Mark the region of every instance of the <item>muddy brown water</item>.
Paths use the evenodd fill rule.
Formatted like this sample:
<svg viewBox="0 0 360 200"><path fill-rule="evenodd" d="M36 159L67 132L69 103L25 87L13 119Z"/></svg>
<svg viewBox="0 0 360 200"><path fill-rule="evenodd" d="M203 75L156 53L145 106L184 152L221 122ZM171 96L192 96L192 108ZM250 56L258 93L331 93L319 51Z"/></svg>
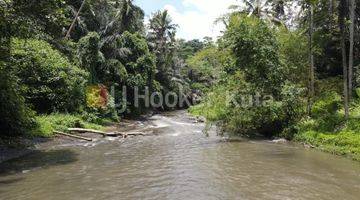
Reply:
<svg viewBox="0 0 360 200"><path fill-rule="evenodd" d="M230 142L213 134L208 137L203 134L204 124L195 123L183 110L166 114L153 116L149 121L137 124L134 129L153 131L157 135L142 137L136 137L125 139L103 139L88 143L76 143L57 145L46 151L39 151L21 158L0 164L0 199L9 200L21 199L48 200L72 199L76 200L127 199L202 199L206 200L217 199L322 199L351 199L358 200L360 196L360 164L351 160L312 150L308 150L294 144L275 144L268 141L246 141L238 140Z"/></svg>

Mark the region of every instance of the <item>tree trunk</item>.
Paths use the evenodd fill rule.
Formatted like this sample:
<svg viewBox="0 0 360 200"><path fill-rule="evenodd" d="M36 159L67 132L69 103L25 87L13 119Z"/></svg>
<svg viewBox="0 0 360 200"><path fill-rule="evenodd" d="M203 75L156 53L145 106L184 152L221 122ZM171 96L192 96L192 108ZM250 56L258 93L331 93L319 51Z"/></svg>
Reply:
<svg viewBox="0 0 360 200"><path fill-rule="evenodd" d="M308 108L308 112L309 116L311 115L313 100L315 93L315 87L314 89L315 81L315 68L314 64L313 45L313 37L314 23L313 19L314 13L314 9L313 5L310 5L310 19L309 38L309 50L310 54L309 57L310 61L309 74L309 85Z"/></svg>
<svg viewBox="0 0 360 200"><path fill-rule="evenodd" d="M101 135L105 137L108 134L105 132L91 129L75 128L68 128L68 131L71 132L86 133L92 133Z"/></svg>
<svg viewBox="0 0 360 200"><path fill-rule="evenodd" d="M334 12L334 0L329 0L329 16L332 16Z"/></svg>
<svg viewBox="0 0 360 200"><path fill-rule="evenodd" d="M91 138L87 138L75 135L69 134L62 132L58 131L54 131L55 134L61 135L77 139L88 141L90 142L94 140Z"/></svg>
<svg viewBox="0 0 360 200"><path fill-rule="evenodd" d="M349 59L349 81L348 79L349 85L349 101L351 101L352 97L353 85L353 81L354 75L353 71L354 65L354 34L355 16L355 9L356 5L355 4L355 0L350 0L350 4L349 8L350 12L350 23L351 21L349 28L350 38Z"/></svg>
<svg viewBox="0 0 360 200"><path fill-rule="evenodd" d="M343 75L344 81L343 79L344 87L344 104L345 118L348 119L349 117L349 93L348 88L349 90L348 80L348 76L346 48L345 39L346 39L345 20L345 18L346 0L342 0L340 1L339 12L339 25L341 33L341 41L342 55Z"/></svg>
<svg viewBox="0 0 360 200"><path fill-rule="evenodd" d="M74 19L68 31L67 32L66 36L65 37L66 39L70 38L70 36L71 32L74 27L78 17L79 17L79 15L85 4L86 0L83 0L83 1L77 13L76 14Z"/></svg>
<svg viewBox="0 0 360 200"><path fill-rule="evenodd" d="M328 12L330 23L329 28L331 29L333 27L334 21L333 17L334 15L334 0L329 0L329 12L328 10L329 14Z"/></svg>

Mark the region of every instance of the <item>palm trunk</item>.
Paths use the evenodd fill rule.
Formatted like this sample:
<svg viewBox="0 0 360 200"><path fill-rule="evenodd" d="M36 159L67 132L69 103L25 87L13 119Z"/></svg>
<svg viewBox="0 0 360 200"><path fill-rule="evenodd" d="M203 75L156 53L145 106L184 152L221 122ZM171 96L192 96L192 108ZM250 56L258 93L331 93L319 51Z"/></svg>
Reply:
<svg viewBox="0 0 360 200"><path fill-rule="evenodd" d="M77 13L76 14L74 19L68 31L67 32L66 36L64 37L68 39L69 38L70 38L71 31L72 31L74 27L78 17L79 17L79 15L85 4L86 0L83 0L83 1Z"/></svg>
<svg viewBox="0 0 360 200"><path fill-rule="evenodd" d="M308 112L309 116L311 115L313 100L315 93L315 87L314 89L315 81L315 71L313 49L313 36L314 24L313 20L314 10L313 5L310 5L310 19L309 38L309 50L310 54L309 59L310 59L309 78L309 87L308 106Z"/></svg>
<svg viewBox="0 0 360 200"><path fill-rule="evenodd" d="M348 76L346 48L345 40L346 36L345 25L345 16L346 0L341 0L339 10L339 25L341 33L341 38L342 58L343 71L344 95L344 105L345 119L348 119L349 117L349 93L348 88L349 90L348 81Z"/></svg>
<svg viewBox="0 0 360 200"><path fill-rule="evenodd" d="M329 0L329 8L328 13L329 11L328 15L329 15L330 24L329 28L331 29L333 25L334 19L333 21L334 7L334 0Z"/></svg>
<svg viewBox="0 0 360 200"><path fill-rule="evenodd" d="M11 22L13 22L9 19L7 11L10 7L11 6L7 3L9 2L4 1L5 5L2 5L0 4L1 11L4 11L0 13L0 21L3 23L0 23L1 32L0 39L0 61L8 61L8 60L10 57L10 52L11 32Z"/></svg>
<svg viewBox="0 0 360 200"><path fill-rule="evenodd" d="M353 84L354 72L353 74L354 60L354 34L355 16L355 9L356 5L355 4L355 0L350 0L350 4L349 8L350 12L350 22L351 22L349 27L350 39L349 59L349 96L349 100L350 102L352 98Z"/></svg>
<svg viewBox="0 0 360 200"><path fill-rule="evenodd" d="M332 16L334 12L334 0L329 0L329 16Z"/></svg>

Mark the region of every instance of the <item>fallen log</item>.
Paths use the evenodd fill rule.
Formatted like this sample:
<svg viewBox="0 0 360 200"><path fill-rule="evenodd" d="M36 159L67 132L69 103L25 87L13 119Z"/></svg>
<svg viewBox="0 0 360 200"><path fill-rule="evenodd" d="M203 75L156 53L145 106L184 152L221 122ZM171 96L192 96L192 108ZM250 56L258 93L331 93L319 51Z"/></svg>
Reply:
<svg viewBox="0 0 360 200"><path fill-rule="evenodd" d="M107 133L106 136L111 137L117 137L121 136L121 137L125 138L129 136L143 136L147 135L141 132L126 132L128 133L124 132L110 132L112 133Z"/></svg>
<svg viewBox="0 0 360 200"><path fill-rule="evenodd" d="M112 133L107 133L106 136L111 137L115 137L124 136L125 134L117 132L110 132Z"/></svg>
<svg viewBox="0 0 360 200"><path fill-rule="evenodd" d="M92 139L91 138L87 138L75 135L65 133L58 131L54 131L55 134L61 135L69 137L78 139L88 141L92 141Z"/></svg>
<svg viewBox="0 0 360 200"><path fill-rule="evenodd" d="M108 133L101 131L94 130L90 129L76 128L68 128L68 131L72 132L85 133L93 133L102 135L104 137L121 137L125 138L129 136L144 136L147 135L141 132L112 132Z"/></svg>
<svg viewBox="0 0 360 200"><path fill-rule="evenodd" d="M128 136L128 134L127 133L119 132L111 132L113 133L108 133L107 136L110 137L118 137L127 138Z"/></svg>
<svg viewBox="0 0 360 200"><path fill-rule="evenodd" d="M130 132L126 134L129 136L144 136L147 135L141 132Z"/></svg>
<svg viewBox="0 0 360 200"><path fill-rule="evenodd" d="M101 131L91 129L75 128L68 128L68 131L72 132L87 133L93 133L102 135L103 137L107 136L108 133Z"/></svg>

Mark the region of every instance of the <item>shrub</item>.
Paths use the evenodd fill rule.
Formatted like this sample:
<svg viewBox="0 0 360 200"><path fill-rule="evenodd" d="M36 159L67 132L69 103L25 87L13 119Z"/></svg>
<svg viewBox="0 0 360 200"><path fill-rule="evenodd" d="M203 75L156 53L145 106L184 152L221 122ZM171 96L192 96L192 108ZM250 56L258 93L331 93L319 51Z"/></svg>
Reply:
<svg viewBox="0 0 360 200"><path fill-rule="evenodd" d="M270 26L260 19L240 14L233 14L230 19L228 28L224 34L222 46L230 49L235 61L235 65L226 69L228 73L233 74L238 70L242 70L245 76L245 80L255 86L258 92L265 92L274 95L278 95L281 91L281 87L285 79L284 74L285 72L284 65L281 60L278 40L277 42L275 31Z"/></svg>
<svg viewBox="0 0 360 200"><path fill-rule="evenodd" d="M104 79L105 73L105 59L103 55L100 51L100 37L98 33L94 32L90 32L89 34L82 38L80 40L78 44L78 57L80 62L80 66L84 69L86 69L90 72L89 81L91 84L98 83L102 83L100 82Z"/></svg>
<svg viewBox="0 0 360 200"><path fill-rule="evenodd" d="M106 85L110 85L107 83L111 83L117 85L121 85L125 84L128 77L128 74L126 69L124 65L119 61L115 59L111 59L106 62L106 70L104 80Z"/></svg>
<svg viewBox="0 0 360 200"><path fill-rule="evenodd" d="M32 39L28 40L14 39L12 41L11 62L16 73L20 80L20 85L22 86L22 90L27 102L37 111L41 113L50 112L55 110L62 111L78 111L84 101L84 87L86 83L87 72L86 72L71 64L68 59L44 41Z"/></svg>
<svg viewBox="0 0 360 200"><path fill-rule="evenodd" d="M315 91L316 89L316 96L320 96L321 98L324 94L324 91L332 92L336 92L338 94L343 94L343 77L341 76L335 76L337 77L332 77L324 79L321 79L317 81L315 87L316 85Z"/></svg>
<svg viewBox="0 0 360 200"><path fill-rule="evenodd" d="M337 92L333 91L328 91L330 92L325 92L322 94L317 99L314 103L312 113L313 117L320 117L326 115L332 115L336 113L341 107L342 101L341 97Z"/></svg>
<svg viewBox="0 0 360 200"><path fill-rule="evenodd" d="M131 87L137 86L143 88L146 86L152 87L153 82L156 69L155 62L155 55L151 54L147 44L146 39L141 36L141 35L137 33L133 34L126 31L122 35L117 41L118 48L128 52L118 60L125 66L127 73L127 85Z"/></svg>
<svg viewBox="0 0 360 200"><path fill-rule="evenodd" d="M229 51L221 51L214 47L209 47L198 52L186 61L187 66L182 69L182 74L190 79L191 83L191 89L199 90L204 92L220 78L220 74L222 69L227 61L231 59L231 56L229 56Z"/></svg>
<svg viewBox="0 0 360 200"><path fill-rule="evenodd" d="M308 59L309 52L308 43L308 38L300 31L296 31L287 29L283 27L279 27L277 31L277 37L279 44L279 50L281 57L282 61L284 62L286 67L284 69L286 76L287 80L293 83L300 84L303 86L307 86L308 76L308 68L309 64Z"/></svg>
<svg viewBox="0 0 360 200"><path fill-rule="evenodd" d="M23 135L27 134L27 131L33 128L34 124L34 112L26 106L24 98L20 94L18 90L19 86L15 78L11 73L8 67L4 63L0 61L0 130L1 136L14 136Z"/></svg>
<svg viewBox="0 0 360 200"><path fill-rule="evenodd" d="M231 51L231 55L235 63L228 62L228 65L224 64L224 69L227 74L221 80L219 86L215 86L210 94L208 94L204 104L194 108L191 111L197 114L202 113L210 120L222 120L225 130L231 133L253 136L259 134L265 136L277 136L281 135L288 138L293 136L296 124L303 116L302 88L289 82L285 78L286 70L280 54L280 46L276 36L276 32L264 22L261 19L235 14L230 17L229 26L224 35L221 45L222 47Z"/></svg>
<svg viewBox="0 0 360 200"><path fill-rule="evenodd" d="M329 91L331 92L326 92L320 95L314 103L312 111L312 116L316 121L316 125L315 130L321 131L324 132L331 132L336 131L336 129L344 123L344 119L343 115L339 113L339 111L342 106L342 101L341 97L338 93L334 91Z"/></svg>
<svg viewBox="0 0 360 200"><path fill-rule="evenodd" d="M115 102L113 97L110 95L107 87L103 85L94 85L92 86L88 86L86 90L86 98L87 110L91 113L96 115L95 121L98 117L107 118L117 121L118 119L118 115L117 115ZM89 116L89 120L93 117Z"/></svg>
<svg viewBox="0 0 360 200"><path fill-rule="evenodd" d="M149 87L153 91L157 91L159 88L158 84L155 80L155 74L156 70L155 61L155 57L150 51L146 39L138 33L131 33L126 31L116 40L117 48L123 51L124 55L120 56L119 60L124 66L127 72L126 77L126 81L123 83L127 86L128 96L128 110L131 114L135 116L141 114L149 108L145 108L145 104L141 99L138 107L133 106L134 100L134 88L136 87L144 94L145 87ZM122 91L122 88L118 88L118 91ZM117 96L121 96L120 94Z"/></svg>
<svg viewBox="0 0 360 200"><path fill-rule="evenodd" d="M37 129L36 129L32 132L33 136L49 137L52 136L54 131L58 131L67 132L68 127L69 128L79 128L96 129L98 130L102 129L102 126L97 124L92 123L85 121L82 117L75 115L74 115L55 113L56 114L36 116L36 120L37 124Z"/></svg>
<svg viewBox="0 0 360 200"><path fill-rule="evenodd" d="M280 100L270 100L264 97L260 97L260 104L256 103L255 94L253 94L251 84L246 82L243 73L238 72L234 75L230 76L219 85L212 88L212 92L208 93L203 104L190 108L190 112L195 115L203 115L210 121L221 121L224 126L225 131L232 133L250 136L259 134L267 136L281 135L290 139L294 134L293 130L295 125L302 117L304 112L301 98L298 97L302 95L302 89L290 84L286 84L282 89ZM285 128L287 132L282 132Z"/></svg>
<svg viewBox="0 0 360 200"><path fill-rule="evenodd" d="M189 110L190 113L196 116L202 116L206 117L209 121L222 121L226 119L227 115L229 112L228 108L226 104L226 96L219 92L217 92L221 90L220 87L215 89L210 93L208 93L204 100L204 103L191 107Z"/></svg>

